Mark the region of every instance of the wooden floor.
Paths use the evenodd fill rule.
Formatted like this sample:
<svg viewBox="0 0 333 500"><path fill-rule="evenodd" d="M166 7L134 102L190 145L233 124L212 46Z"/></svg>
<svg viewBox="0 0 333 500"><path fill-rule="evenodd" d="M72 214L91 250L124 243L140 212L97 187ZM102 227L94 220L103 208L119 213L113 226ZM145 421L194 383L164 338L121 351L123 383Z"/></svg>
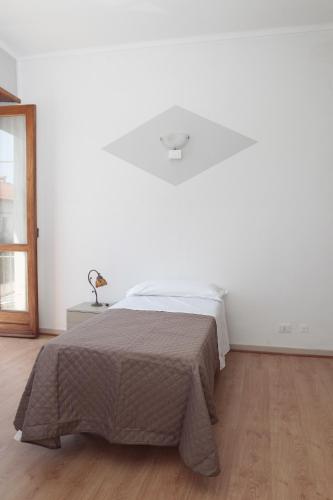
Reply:
<svg viewBox="0 0 333 500"><path fill-rule="evenodd" d="M227 367L218 377L216 391L219 421L215 428L223 472L217 477L205 478L192 474L181 462L176 449L150 447L112 445L97 437L82 435L63 438L61 450L51 450L14 441L14 430L12 423L19 399L35 357L41 345L47 341L46 337L36 340L0 338L0 500L7 500L187 500L206 500L210 499L231 500L333 500L333 359L231 352L227 357Z"/></svg>

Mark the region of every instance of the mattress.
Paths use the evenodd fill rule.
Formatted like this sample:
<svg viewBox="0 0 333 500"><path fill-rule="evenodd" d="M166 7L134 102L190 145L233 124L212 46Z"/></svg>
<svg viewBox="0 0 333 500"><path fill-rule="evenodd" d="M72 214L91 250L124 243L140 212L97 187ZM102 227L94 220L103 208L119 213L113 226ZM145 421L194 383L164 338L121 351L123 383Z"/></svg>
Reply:
<svg viewBox="0 0 333 500"><path fill-rule="evenodd" d="M216 475L219 471L219 460L212 425L217 421L213 394L215 374L219 367L219 359L216 330L216 321L212 315L113 308L79 325L43 346L36 360L20 402L14 423L16 430L22 430L21 440L54 448L61 446L61 435L86 432L100 435L112 443L177 446L184 463L194 471L204 475Z"/></svg>
<svg viewBox="0 0 333 500"><path fill-rule="evenodd" d="M229 337L226 316L225 307L223 299L219 300L205 299L201 298L160 296L129 296L110 307L112 309L125 308L135 310L147 310L171 312L180 312L192 314L198 314L212 316L216 321L220 368L222 370L225 366L225 355L230 351Z"/></svg>

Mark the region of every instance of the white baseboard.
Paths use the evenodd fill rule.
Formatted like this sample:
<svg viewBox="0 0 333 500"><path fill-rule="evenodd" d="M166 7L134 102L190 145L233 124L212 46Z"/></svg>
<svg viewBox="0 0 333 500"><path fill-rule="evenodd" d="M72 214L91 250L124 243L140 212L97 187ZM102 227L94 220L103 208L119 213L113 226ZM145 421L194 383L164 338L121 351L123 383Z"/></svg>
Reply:
<svg viewBox="0 0 333 500"><path fill-rule="evenodd" d="M316 349L300 348L291 347L271 346L249 345L235 344L231 344L230 347L232 351L255 352L259 353L280 354L300 355L307 356L333 357L333 350Z"/></svg>

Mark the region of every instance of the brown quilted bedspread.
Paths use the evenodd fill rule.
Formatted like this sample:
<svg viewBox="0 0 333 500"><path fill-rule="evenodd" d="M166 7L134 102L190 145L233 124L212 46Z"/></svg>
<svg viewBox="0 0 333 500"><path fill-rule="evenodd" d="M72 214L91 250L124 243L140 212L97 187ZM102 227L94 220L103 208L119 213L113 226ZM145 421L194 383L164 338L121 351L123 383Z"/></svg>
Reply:
<svg viewBox="0 0 333 500"><path fill-rule="evenodd" d="M59 447L61 435L84 432L97 434L114 443L178 446L182 459L192 470L205 475L216 475L219 471L219 463L212 425L216 420L213 394L215 370L219 367L215 319L209 316L178 313L117 309L105 312L47 343L40 351L28 381L18 409L14 424L17 430L22 429L22 441L32 442L50 447Z"/></svg>

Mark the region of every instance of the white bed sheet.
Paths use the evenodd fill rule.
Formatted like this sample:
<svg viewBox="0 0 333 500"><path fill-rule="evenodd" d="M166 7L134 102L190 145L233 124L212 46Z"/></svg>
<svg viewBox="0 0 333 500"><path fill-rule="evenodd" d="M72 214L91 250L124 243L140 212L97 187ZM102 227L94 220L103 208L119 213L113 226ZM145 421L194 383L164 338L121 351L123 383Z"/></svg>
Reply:
<svg viewBox="0 0 333 500"><path fill-rule="evenodd" d="M112 305L110 309L122 308L126 309L177 312L206 315L214 317L216 321L220 366L221 371L225 366L225 355L230 350L228 330L226 319L225 308L223 300L219 301L207 299L198 298L155 296L129 296Z"/></svg>

